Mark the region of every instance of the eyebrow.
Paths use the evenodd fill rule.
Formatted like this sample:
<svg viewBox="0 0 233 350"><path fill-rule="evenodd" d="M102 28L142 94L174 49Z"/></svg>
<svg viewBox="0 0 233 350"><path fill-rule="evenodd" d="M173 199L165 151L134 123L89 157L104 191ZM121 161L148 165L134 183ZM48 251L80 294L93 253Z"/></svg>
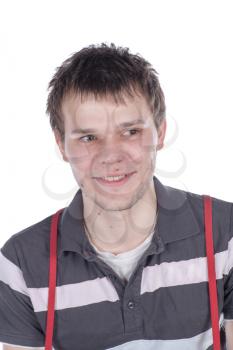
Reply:
<svg viewBox="0 0 233 350"><path fill-rule="evenodd" d="M142 124L140 125L144 125L147 123L142 119L141 118L128 122L124 122L118 125L117 128L124 127L129 127L135 125ZM75 134L79 134L94 133L98 131L98 130L91 128L85 128L87 129L79 128L75 128L71 133L71 135Z"/></svg>

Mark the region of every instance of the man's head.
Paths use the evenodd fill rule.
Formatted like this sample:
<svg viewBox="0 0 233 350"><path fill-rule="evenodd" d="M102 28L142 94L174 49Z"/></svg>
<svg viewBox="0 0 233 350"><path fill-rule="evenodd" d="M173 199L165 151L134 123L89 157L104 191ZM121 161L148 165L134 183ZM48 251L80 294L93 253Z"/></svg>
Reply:
<svg viewBox="0 0 233 350"><path fill-rule="evenodd" d="M102 44L89 46L74 54L60 66L49 84L50 90L47 103L47 112L50 117L50 122L64 160L69 162L75 177L84 194L102 208L109 210L121 210L129 208L137 202L145 193L151 181L155 165L156 151L162 148L166 129L164 93L161 88L157 77L157 73L147 61L140 56L131 54L128 49L111 45ZM121 183L105 183L100 179L107 176L131 174Z"/></svg>

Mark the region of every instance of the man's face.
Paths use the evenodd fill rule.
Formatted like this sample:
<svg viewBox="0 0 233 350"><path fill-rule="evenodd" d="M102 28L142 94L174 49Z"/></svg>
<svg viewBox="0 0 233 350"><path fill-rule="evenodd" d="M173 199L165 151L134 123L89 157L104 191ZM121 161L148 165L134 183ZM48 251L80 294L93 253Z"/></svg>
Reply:
<svg viewBox="0 0 233 350"><path fill-rule="evenodd" d="M82 103L79 96L66 98L62 106L64 118L65 136L64 144L56 134L55 136L64 160L70 163L74 176L85 197L103 209L112 211L129 209L144 196L149 189L153 177L157 150L163 147L166 125L165 120L158 134L152 118L152 114L144 97L135 95L134 99L124 96L125 104L116 104L111 96L97 101L94 97L87 97ZM125 176L119 180L110 178L103 179L110 176Z"/></svg>

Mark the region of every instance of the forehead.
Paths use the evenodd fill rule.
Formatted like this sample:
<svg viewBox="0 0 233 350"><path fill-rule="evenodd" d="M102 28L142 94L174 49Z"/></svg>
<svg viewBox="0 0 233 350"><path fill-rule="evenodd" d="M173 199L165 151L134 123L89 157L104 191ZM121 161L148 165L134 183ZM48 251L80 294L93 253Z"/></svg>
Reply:
<svg viewBox="0 0 233 350"><path fill-rule="evenodd" d="M138 119L142 119L148 122L152 120L152 113L144 96L135 94L131 97L123 94L123 101L118 101L116 102L113 96L106 96L101 98L97 98L93 95L87 95L81 99L81 95L70 95L65 98L62 104L62 113L66 127L91 123L95 125L110 123L120 124L122 122L130 121Z"/></svg>

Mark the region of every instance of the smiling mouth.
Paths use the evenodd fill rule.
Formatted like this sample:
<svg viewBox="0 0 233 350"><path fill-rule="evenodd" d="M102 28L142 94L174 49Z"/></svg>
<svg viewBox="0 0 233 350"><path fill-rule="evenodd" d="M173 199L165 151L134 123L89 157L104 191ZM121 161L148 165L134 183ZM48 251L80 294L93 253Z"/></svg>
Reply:
<svg viewBox="0 0 233 350"><path fill-rule="evenodd" d="M133 172L128 174L116 176L100 177L94 179L101 184L105 185L114 186L119 186L124 184L137 172Z"/></svg>

